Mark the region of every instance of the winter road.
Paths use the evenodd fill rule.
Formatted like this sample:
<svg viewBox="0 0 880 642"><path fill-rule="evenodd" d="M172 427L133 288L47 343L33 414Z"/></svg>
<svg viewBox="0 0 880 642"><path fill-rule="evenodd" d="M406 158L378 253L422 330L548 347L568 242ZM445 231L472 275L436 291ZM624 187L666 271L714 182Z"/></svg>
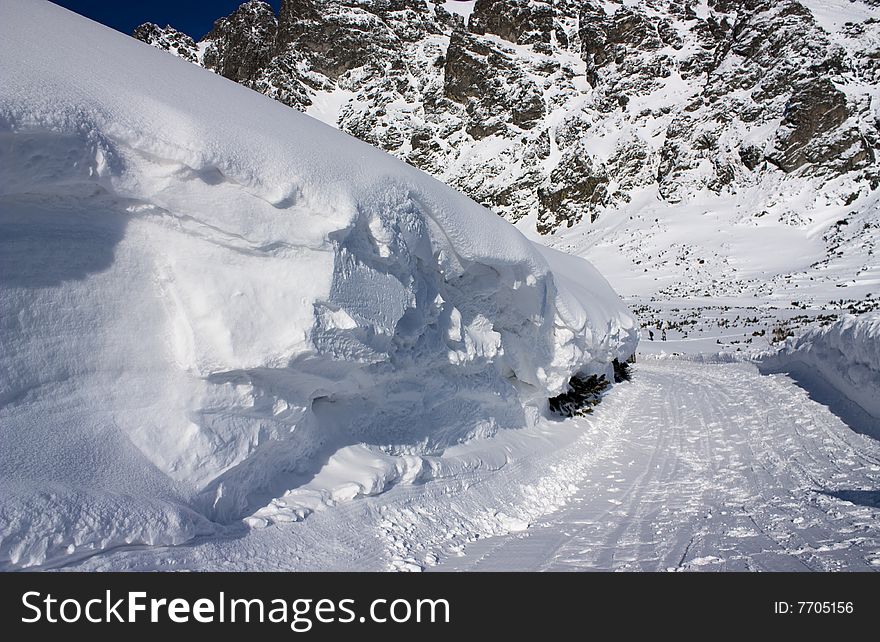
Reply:
<svg viewBox="0 0 880 642"><path fill-rule="evenodd" d="M381 494L340 503L300 521L251 530L229 538L208 538L178 547L120 549L95 556L69 569L192 569L247 570L255 566L275 570L880 570L880 442L856 432L785 375L762 376L754 365L743 363L708 364L679 360L648 360L635 366L633 381L613 389L593 416L564 424L548 422L530 437L531 454L492 464L471 452L468 465L424 484L398 485ZM488 452L498 453L504 446L489 439Z"/></svg>
<svg viewBox="0 0 880 642"><path fill-rule="evenodd" d="M535 522L527 531L470 543L463 556L448 558L437 570L880 570L880 443L858 434L783 375L762 376L751 365L705 364L671 360L639 364L634 381L614 392L626 396L618 432L609 436L604 452L566 506Z"/></svg>

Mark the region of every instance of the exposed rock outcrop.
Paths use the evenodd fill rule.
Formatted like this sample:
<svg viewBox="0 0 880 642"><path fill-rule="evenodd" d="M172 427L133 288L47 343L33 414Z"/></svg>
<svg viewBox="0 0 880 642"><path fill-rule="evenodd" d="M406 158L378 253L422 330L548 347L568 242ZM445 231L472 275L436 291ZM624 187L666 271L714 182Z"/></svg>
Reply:
<svg viewBox="0 0 880 642"><path fill-rule="evenodd" d="M680 0L628 3L612 0L477 0L467 21L438 2L421 0L284 0L277 18L268 3L252 0L218 22L200 44L178 31L146 23L133 35L299 109L306 110L442 179L513 221L534 213L538 231L547 232L596 216L630 200L634 191L653 187L669 202L685 201L704 190L721 193L769 181L810 179L833 180L843 176L869 186L877 185L878 109L875 89L880 78L880 15L835 26L819 22L807 5L791 0Z"/></svg>

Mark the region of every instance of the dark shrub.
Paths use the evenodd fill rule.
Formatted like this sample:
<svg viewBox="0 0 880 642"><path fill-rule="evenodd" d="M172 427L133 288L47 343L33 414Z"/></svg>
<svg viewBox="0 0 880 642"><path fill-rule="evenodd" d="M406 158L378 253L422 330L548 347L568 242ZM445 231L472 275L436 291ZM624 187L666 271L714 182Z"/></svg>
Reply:
<svg viewBox="0 0 880 642"><path fill-rule="evenodd" d="M601 395L610 385L604 375L600 376L594 375L586 376L577 373L569 380L569 391L549 399L549 408L553 413L566 417L581 416L591 413L593 408L601 401Z"/></svg>
<svg viewBox="0 0 880 642"><path fill-rule="evenodd" d="M619 383L631 380L631 368L628 362L621 363L615 358L612 363L614 374L614 382Z"/></svg>

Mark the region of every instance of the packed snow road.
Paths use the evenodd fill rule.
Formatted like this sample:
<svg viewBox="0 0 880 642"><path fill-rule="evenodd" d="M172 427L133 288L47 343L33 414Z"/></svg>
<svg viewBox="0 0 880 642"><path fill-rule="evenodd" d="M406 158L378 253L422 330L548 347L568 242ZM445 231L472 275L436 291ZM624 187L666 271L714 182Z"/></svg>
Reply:
<svg viewBox="0 0 880 642"><path fill-rule="evenodd" d="M880 570L880 446L876 440L857 434L783 375L763 376L747 364L705 364L668 360L638 365L634 381L613 393L628 397L619 431L609 436L604 452L566 506L540 520L523 532L473 543L462 557L452 557L436 568L443 570Z"/></svg>
<svg viewBox="0 0 880 642"><path fill-rule="evenodd" d="M530 454L462 468L453 475L423 484L399 485L379 495L345 502L315 513L303 521L193 542L186 546L120 549L95 556L67 568L101 570L144 569L292 570L879 570L880 562L880 442L855 432L785 375L762 376L753 365L743 363L711 364L661 359L635 365L633 381L615 387L592 416L565 423L548 422L540 435L530 435ZM511 450L503 440L517 432L511 430L457 456L472 463L483 453Z"/></svg>

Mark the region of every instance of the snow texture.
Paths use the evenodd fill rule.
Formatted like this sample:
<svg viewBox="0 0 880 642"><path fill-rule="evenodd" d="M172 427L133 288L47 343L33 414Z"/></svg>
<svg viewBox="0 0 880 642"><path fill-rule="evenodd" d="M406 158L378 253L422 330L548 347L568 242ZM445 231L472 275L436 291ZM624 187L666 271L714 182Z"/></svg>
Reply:
<svg viewBox="0 0 880 642"><path fill-rule="evenodd" d="M473 11L476 0L447 0L442 3L443 8L450 13L459 15L466 20L469 18Z"/></svg>
<svg viewBox="0 0 880 642"><path fill-rule="evenodd" d="M299 519L322 505L381 492L391 485L428 479L443 466L425 459L469 440L535 424L548 397L563 390L573 372L610 373L610 362L635 352L637 324L605 280L586 262L537 246L500 218L418 170L279 103L45 1L6 0L0 8L0 393L0 567L56 565L122 545L173 545L240 525ZM277 497L310 481L308 498L278 508Z"/></svg>
<svg viewBox="0 0 880 642"><path fill-rule="evenodd" d="M636 363L633 381L616 389L588 421L600 420L541 481L562 472L575 489L559 509L531 522L529 530L481 538L468 544L463 555L443 554L443 544L437 544L438 571L523 571L876 571L880 565L880 498L876 491L880 473L880 441L857 433L785 375L762 376L751 363L697 363L673 358Z"/></svg>
<svg viewBox="0 0 880 642"><path fill-rule="evenodd" d="M633 380L615 387L593 414L563 422L570 429L532 432L527 455L500 467L489 459L480 469L465 464L475 459L476 442L457 447L463 465L451 475L416 486L399 485L380 496L343 504L294 524L248 531L243 538L202 540L186 547L118 550L71 565L71 570L251 570L257 561L266 570L396 570L571 571L594 570L635 571L867 571L880 569L880 441L858 433L785 375L764 376L750 363L703 363L667 358L643 360L633 366ZM500 434L513 451L526 430ZM495 456L503 462L505 453L495 447Z"/></svg>
<svg viewBox="0 0 880 642"><path fill-rule="evenodd" d="M861 315L846 315L831 325L815 328L796 338L789 339L779 351L763 360L762 369L775 372L783 372L795 367L806 367L822 377L825 381L880 422L880 311Z"/></svg>

